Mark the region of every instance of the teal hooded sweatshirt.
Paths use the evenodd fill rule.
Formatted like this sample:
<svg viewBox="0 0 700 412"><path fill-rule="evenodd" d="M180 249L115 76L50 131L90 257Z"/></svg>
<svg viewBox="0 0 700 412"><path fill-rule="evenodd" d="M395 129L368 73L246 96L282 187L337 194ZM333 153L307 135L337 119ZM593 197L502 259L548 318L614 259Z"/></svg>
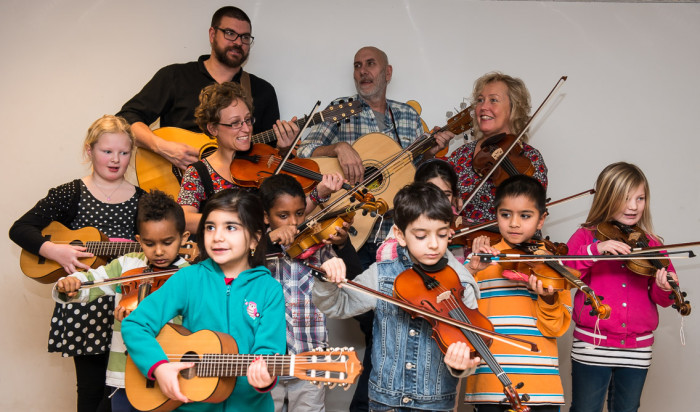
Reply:
<svg viewBox="0 0 700 412"><path fill-rule="evenodd" d="M240 354L284 354L286 350L285 304L282 287L265 267L257 267L241 272L231 285L226 285L223 273L218 265L209 258L201 263L181 269L160 288L141 302L137 308L122 323L122 333L129 355L145 376L153 365L167 357L155 338L167 321L178 315L183 315L183 326L193 333L205 329L226 333L235 338ZM177 410L190 411L274 411L273 401L269 393L260 393L247 383L247 377L238 377L232 395L225 401L219 404L201 403L184 404Z"/></svg>

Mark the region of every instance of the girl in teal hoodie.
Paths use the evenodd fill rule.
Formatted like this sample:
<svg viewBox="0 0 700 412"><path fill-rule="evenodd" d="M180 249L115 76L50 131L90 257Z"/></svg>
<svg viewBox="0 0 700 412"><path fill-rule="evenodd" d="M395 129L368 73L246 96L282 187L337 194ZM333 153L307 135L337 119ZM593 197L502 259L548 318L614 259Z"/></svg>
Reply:
<svg viewBox="0 0 700 412"><path fill-rule="evenodd" d="M240 354L284 354L286 349L284 300L281 286L264 266L265 254L263 208L258 198L251 194L226 189L214 196L206 205L198 229L200 250L206 260L177 272L159 289L144 300L122 325L122 333L129 355L142 373L152 379L156 379L163 393L171 399L187 403L187 397L180 392L178 380L179 371L195 365L188 362L170 362L155 338L167 321L178 315L183 315L183 326L191 332L207 329L228 334L235 338ZM232 395L220 404L200 403L185 404L177 410L205 411L273 411L273 402L268 392L275 385L275 378L269 374L264 360L260 359L250 364L246 377L238 377Z"/></svg>

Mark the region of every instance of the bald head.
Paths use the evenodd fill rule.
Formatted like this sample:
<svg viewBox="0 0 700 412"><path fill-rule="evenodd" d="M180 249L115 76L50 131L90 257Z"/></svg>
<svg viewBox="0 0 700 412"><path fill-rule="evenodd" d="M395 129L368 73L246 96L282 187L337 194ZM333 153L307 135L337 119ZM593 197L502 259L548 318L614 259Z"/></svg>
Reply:
<svg viewBox="0 0 700 412"><path fill-rule="evenodd" d="M356 89L359 95L369 102L373 109L383 107L386 100L386 88L391 79L393 70L391 65L389 65L387 55L381 50L375 47L368 46L359 49L354 58L354 72L353 76L355 81ZM383 110L377 110L383 112Z"/></svg>
<svg viewBox="0 0 700 412"><path fill-rule="evenodd" d="M360 56L373 55L376 60L384 67L389 66L388 57L385 52L373 46L365 46L358 50L356 54L354 59L354 63L357 63Z"/></svg>

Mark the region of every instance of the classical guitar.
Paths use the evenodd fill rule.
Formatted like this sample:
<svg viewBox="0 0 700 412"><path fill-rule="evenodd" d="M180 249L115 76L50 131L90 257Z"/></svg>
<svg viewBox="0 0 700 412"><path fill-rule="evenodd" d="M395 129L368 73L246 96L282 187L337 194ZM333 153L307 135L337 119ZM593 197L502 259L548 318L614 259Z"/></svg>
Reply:
<svg viewBox="0 0 700 412"><path fill-rule="evenodd" d="M86 247L86 251L93 254L93 257L78 259L83 263L93 268L103 265L110 259L129 253L142 251L141 245L137 242L130 242L110 241L108 237L93 227L86 227L76 230L72 230L60 223L54 221L41 231L44 238L55 243L63 243ZM54 283L62 276L67 276L62 266L56 262L23 250L20 256L20 266L23 273L27 276L41 283ZM192 261L198 257L198 248L195 242L189 242L179 250L179 254L189 261Z"/></svg>
<svg viewBox="0 0 700 412"><path fill-rule="evenodd" d="M425 135L414 142L405 150L392 138L382 133L370 133L359 138L352 146L358 153L362 159L365 180L364 185L374 197L383 199L388 203L389 209L393 209L393 198L402 187L413 182L415 171L413 160L418 156L425 152L435 145L435 140L431 134ZM378 216L369 214L365 215L359 215L355 217L350 237L353 245L357 250L366 242ZM450 131L456 134L462 133L471 127L472 120L469 112L472 108L468 107L450 118L445 126L436 131ZM319 166L321 174L336 173L344 174L336 157L311 157ZM329 202L332 202L344 194L340 191L332 195Z"/></svg>
<svg viewBox="0 0 700 412"><path fill-rule="evenodd" d="M158 189L177 199L183 174L181 170L159 155L147 149L140 148L136 151L135 160L135 166L139 187L145 190ZM218 148L216 140L202 133L197 133L174 127L164 127L152 131L158 136L168 141L182 143L198 148L200 159L207 157ZM352 101L331 106L313 116L310 124L314 125L323 122L337 122L360 113L357 108L359 103ZM274 131L270 130L256 134L251 137L252 144L261 143L268 143L275 140ZM307 121L305 117L297 120L296 124L300 127Z"/></svg>
<svg viewBox="0 0 700 412"><path fill-rule="evenodd" d="M222 402L230 396L236 383L236 377L246 375L249 364L256 359L258 355L248 354L238 354L237 344L231 336L224 333L205 330L192 333L183 327L168 323L156 338L171 362L195 362L195 367L183 370L178 378L181 392L192 401L214 403ZM362 366L355 352L349 349L336 349L308 352L295 355L261 355L267 364L270 374L274 376L290 376L334 387L338 385L345 387L355 382L362 370ZM140 372L130 357L126 357L125 386L128 399L132 406L141 411L169 411L180 406L181 402L170 399L162 394L157 381L147 380Z"/></svg>

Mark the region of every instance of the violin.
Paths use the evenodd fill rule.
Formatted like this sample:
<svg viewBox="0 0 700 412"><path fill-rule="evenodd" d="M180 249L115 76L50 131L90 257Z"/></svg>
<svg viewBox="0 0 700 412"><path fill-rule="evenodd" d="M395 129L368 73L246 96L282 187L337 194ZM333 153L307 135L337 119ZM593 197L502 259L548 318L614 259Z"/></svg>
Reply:
<svg viewBox="0 0 700 412"><path fill-rule="evenodd" d="M239 186L259 188L263 181L274 174L283 159L278 150L266 144L253 144L250 150L245 152L238 152L232 162L230 168L233 182ZM304 159L296 157L290 157L282 166L281 173L291 175L300 183L306 194L313 190L323 176L317 163L310 159ZM348 191L352 188L349 184L344 183L342 187Z"/></svg>
<svg viewBox="0 0 700 412"><path fill-rule="evenodd" d="M361 210L364 215L369 213L373 215L386 213L388 206L386 202L382 199L373 200L373 195L366 195L365 201L355 203L344 209L337 211L328 214L324 221L316 222L304 222L296 228L301 232L287 249L286 252L292 258L296 258L306 251L315 246L320 244L332 235L336 233L336 228L342 227L344 222L352 222L355 215L356 211Z"/></svg>
<svg viewBox="0 0 700 412"><path fill-rule="evenodd" d="M491 175L491 179L495 186L499 186L503 181L512 176L521 174L529 176L533 176L535 172L535 168L529 158L524 154L522 142L518 141L509 152L506 152L508 148L516 142L517 136L509 134L503 133L489 137L481 143L481 150L476 154L472 160L472 165L476 173L482 177L489 174L494 167L496 168ZM497 164L503 155L506 156Z"/></svg>
<svg viewBox="0 0 700 412"><path fill-rule="evenodd" d="M488 365L504 386L504 393L514 412L529 412L530 408L521 404L530 399L526 393L520 397L515 389L521 389L522 383L513 387L512 383L491 353L486 342L499 341L528 351L539 352L537 345L522 339L497 333L488 319L476 309L469 309L463 303L461 297L464 291L457 274L447 264L447 259L443 258L437 265L427 268L416 265L398 275L394 284L394 297L389 296L375 290L349 280L344 280L343 287L366 294L398 306L415 316L421 316L432 324L452 326L461 333L452 330L435 332L435 325L433 337L444 354L448 346L458 340L468 344L472 353L477 353ZM325 272L320 268L310 265L306 265L312 269L312 274L320 280L325 281ZM527 343L529 348L515 343L515 341Z"/></svg>
<svg viewBox="0 0 700 412"><path fill-rule="evenodd" d="M551 286L555 290L566 290L572 287L578 288L586 297L585 304L591 306L590 316L596 316L600 319L609 319L611 312L610 306L602 303L603 297L597 295L593 289L580 279L581 273L574 269L565 266L556 260L550 259L511 262L502 259L498 262L503 269L521 273L527 276L533 275L542 282L543 288ZM569 249L564 245L544 239L543 243L547 250L540 249L541 243L534 242L517 245L515 249L504 250L502 254L507 257L518 257L524 253L528 253L537 256L544 256L553 255L552 251L566 253Z"/></svg>
<svg viewBox="0 0 700 412"><path fill-rule="evenodd" d="M477 310L466 307L462 300L464 289L455 271L447 265L447 260L443 258L440 264L434 268L427 268L417 264L398 275L394 283L394 296L400 300L425 309L430 312L441 313L465 323L472 324L487 330L494 330L493 326L489 320ZM521 388L523 384L519 384L514 387L509 378L489 349L493 339L480 336L471 331L458 328L439 321L433 318L417 315L409 310L413 317L419 316L429 322L433 328L432 336L444 354L452 343L465 342L469 345L472 355L478 354L497 377L503 386L505 395L513 411L527 412L531 409L521 403L529 400L529 395L525 394L521 398L515 390Z"/></svg>
<svg viewBox="0 0 700 412"><path fill-rule="evenodd" d="M118 305L132 312L143 299L161 287L179 268L172 266L167 268L147 267L133 269L123 273L120 278L125 279L136 276L150 274L157 275L162 271L162 275L150 277L143 279L121 281L122 293L122 297Z"/></svg>
<svg viewBox="0 0 700 412"><path fill-rule="evenodd" d="M649 241L648 237L644 231L636 225L632 226L625 225L615 221L598 224L596 231L596 238L601 241L612 240L620 241L634 248L649 248ZM646 276L655 276L657 269L667 268L670 262L670 259L639 259L627 260L625 264L628 269L635 273ZM691 307L690 302L685 300L687 293L680 290L678 283L674 281L670 274L667 274L667 280L672 289L670 297L675 301L672 307L678 311L682 316L688 316L691 312Z"/></svg>

